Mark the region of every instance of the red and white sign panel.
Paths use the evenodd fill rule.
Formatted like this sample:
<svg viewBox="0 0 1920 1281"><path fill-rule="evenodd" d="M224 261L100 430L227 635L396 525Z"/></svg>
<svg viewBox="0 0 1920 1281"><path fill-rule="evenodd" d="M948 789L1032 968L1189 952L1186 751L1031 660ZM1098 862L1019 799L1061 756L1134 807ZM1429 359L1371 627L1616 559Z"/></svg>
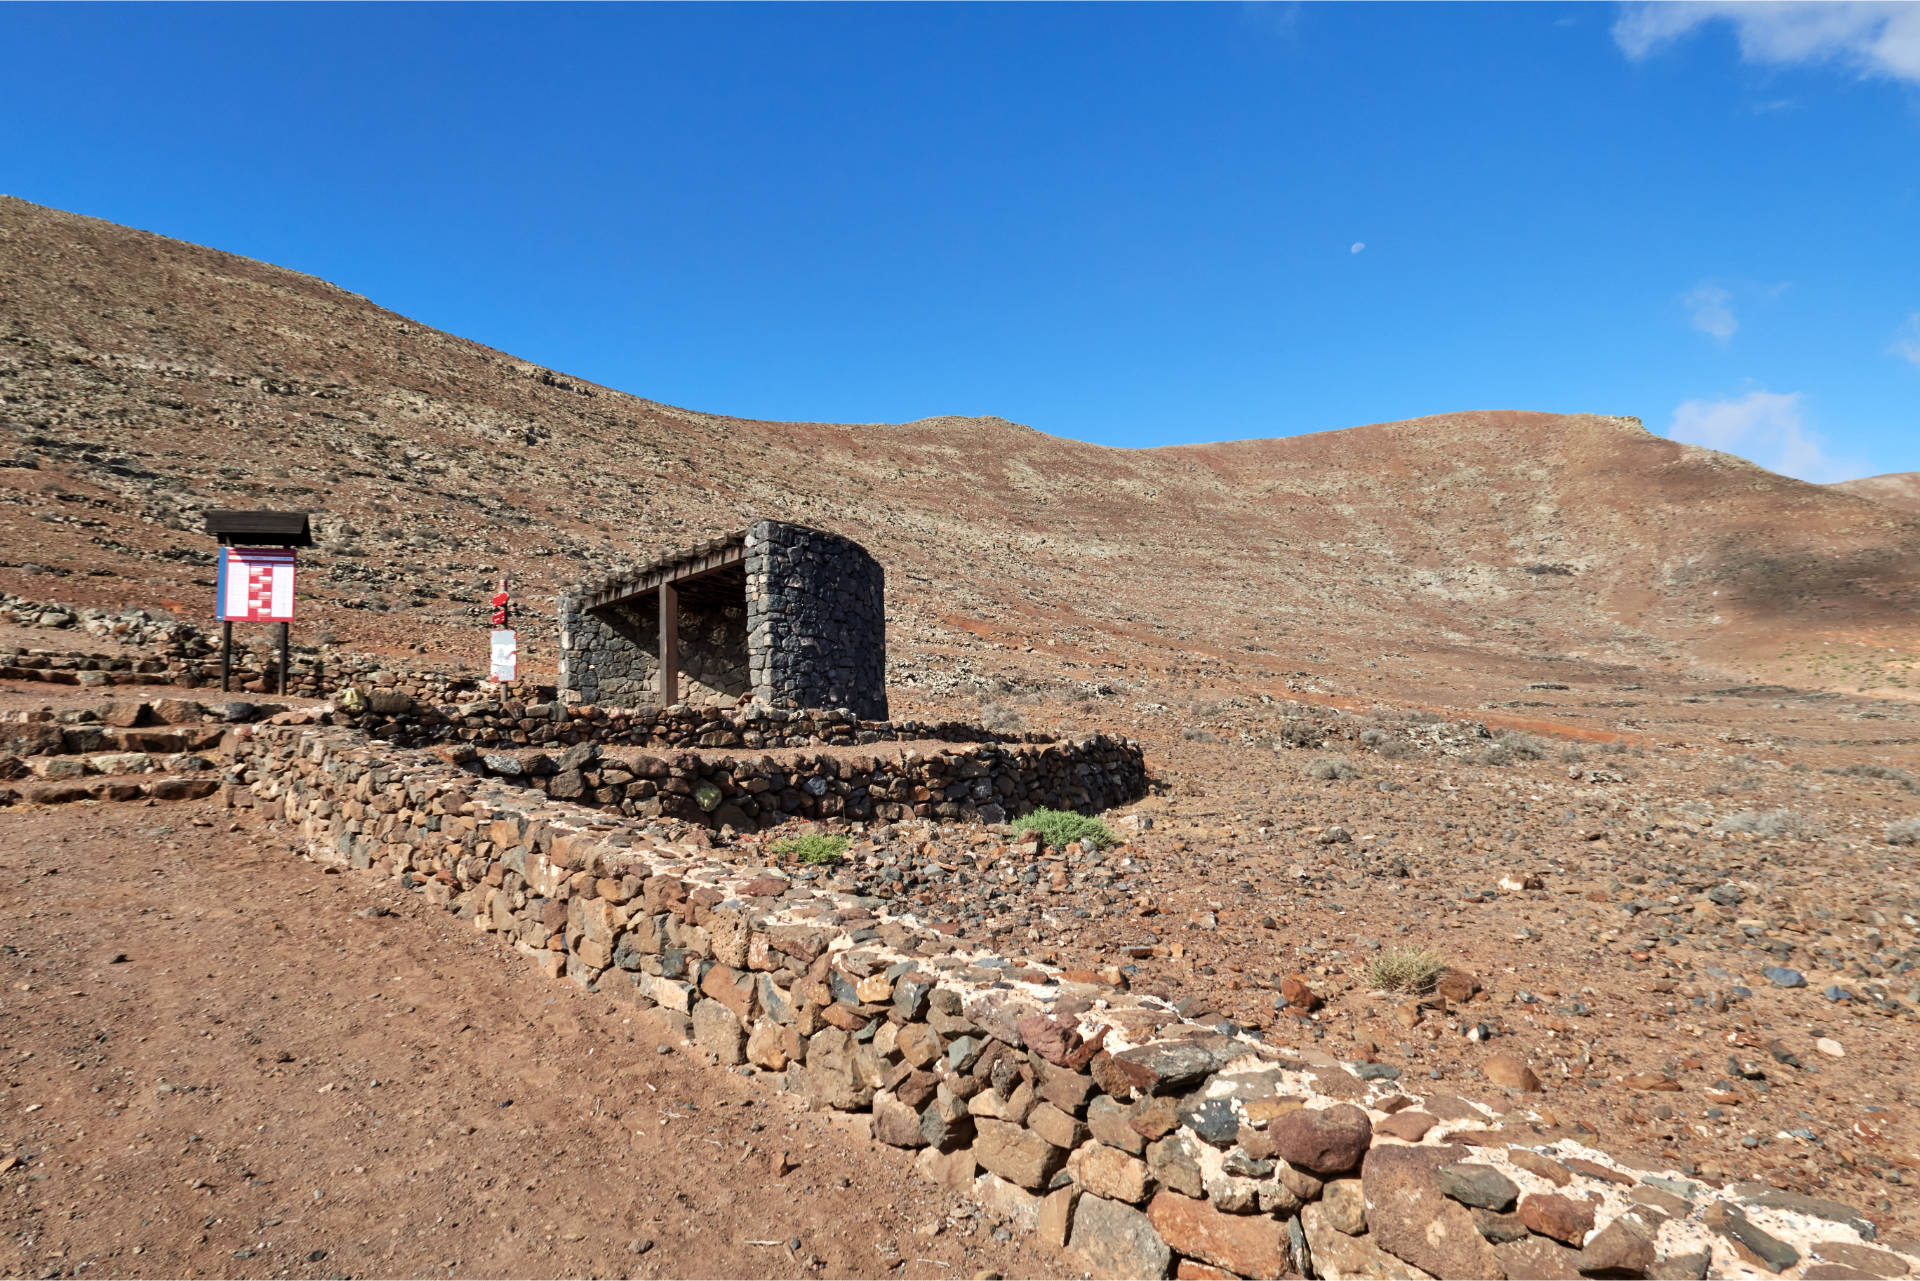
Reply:
<svg viewBox="0 0 1920 1281"><path fill-rule="evenodd" d="M247 548L230 546L221 548L217 579L217 617L222 621L249 622L284 622L292 620L294 607L295 551L285 548Z"/></svg>

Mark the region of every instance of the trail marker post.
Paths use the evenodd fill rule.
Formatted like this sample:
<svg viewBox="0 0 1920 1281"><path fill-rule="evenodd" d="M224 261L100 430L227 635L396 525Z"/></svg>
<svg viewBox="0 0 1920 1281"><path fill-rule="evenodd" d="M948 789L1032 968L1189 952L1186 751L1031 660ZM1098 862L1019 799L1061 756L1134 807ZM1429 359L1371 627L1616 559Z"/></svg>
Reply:
<svg viewBox="0 0 1920 1281"><path fill-rule="evenodd" d="M510 626L511 604L506 575L501 575L492 599L489 675L496 683L510 683L517 678L517 636Z"/></svg>
<svg viewBox="0 0 1920 1281"><path fill-rule="evenodd" d="M278 693L287 693L290 657L290 623L294 615L295 548L312 546L307 512L217 510L205 513L205 531L216 537L219 546L216 580L216 615L222 623L222 691L230 691L232 664L232 626L235 621L278 622Z"/></svg>

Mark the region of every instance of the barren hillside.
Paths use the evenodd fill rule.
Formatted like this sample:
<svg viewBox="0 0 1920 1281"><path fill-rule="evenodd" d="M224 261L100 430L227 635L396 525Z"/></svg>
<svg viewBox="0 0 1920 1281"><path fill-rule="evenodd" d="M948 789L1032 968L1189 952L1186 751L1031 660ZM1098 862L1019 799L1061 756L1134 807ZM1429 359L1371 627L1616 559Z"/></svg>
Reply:
<svg viewBox="0 0 1920 1281"><path fill-rule="evenodd" d="M1206 670L1231 682L1329 664L1412 689L1449 671L1544 670L1565 659L1748 678L1766 675L1789 653L1832 640L1903 663L1920 647L1920 517L1848 491L1783 479L1739 459L1654 437L1635 418L1473 411L1293 438L1133 451L1063 440L996 418L856 426L748 421L647 402L428 328L306 275L11 199L0 199L0 447L0 586L34 598L208 611L211 554L196 513L217 505L311 508L324 544L306 563L307 636L470 654L489 574L515 574L534 663L551 662L541 632L554 588L614 563L767 516L831 525L866 543L889 568L894 651L904 664L999 644L1037 647L1037 672Z"/></svg>
<svg viewBox="0 0 1920 1281"><path fill-rule="evenodd" d="M1893 473L1837 483L1833 488L1856 496L1873 500L1907 513L1920 513L1920 473Z"/></svg>

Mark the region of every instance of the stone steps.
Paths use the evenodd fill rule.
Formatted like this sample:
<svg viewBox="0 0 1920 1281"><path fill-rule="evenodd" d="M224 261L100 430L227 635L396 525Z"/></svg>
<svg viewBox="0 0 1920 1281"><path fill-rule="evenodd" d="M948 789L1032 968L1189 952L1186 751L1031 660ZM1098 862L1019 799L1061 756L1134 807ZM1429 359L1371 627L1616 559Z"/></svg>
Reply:
<svg viewBox="0 0 1920 1281"><path fill-rule="evenodd" d="M221 781L217 772L193 775L131 775L36 781L0 787L0 805L24 804L53 805L84 801L187 800L211 796L219 790Z"/></svg>

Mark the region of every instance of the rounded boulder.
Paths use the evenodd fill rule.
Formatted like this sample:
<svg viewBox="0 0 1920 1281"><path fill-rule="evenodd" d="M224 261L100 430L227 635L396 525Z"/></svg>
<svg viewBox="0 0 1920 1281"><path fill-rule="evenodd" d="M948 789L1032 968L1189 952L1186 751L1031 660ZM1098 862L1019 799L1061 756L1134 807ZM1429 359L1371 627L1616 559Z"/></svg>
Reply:
<svg viewBox="0 0 1920 1281"><path fill-rule="evenodd" d="M1270 1128L1272 1153L1296 1168L1321 1177L1337 1176L1358 1169L1371 1144L1372 1124L1367 1112L1349 1103L1322 1109L1303 1108L1288 1112L1275 1119Z"/></svg>

